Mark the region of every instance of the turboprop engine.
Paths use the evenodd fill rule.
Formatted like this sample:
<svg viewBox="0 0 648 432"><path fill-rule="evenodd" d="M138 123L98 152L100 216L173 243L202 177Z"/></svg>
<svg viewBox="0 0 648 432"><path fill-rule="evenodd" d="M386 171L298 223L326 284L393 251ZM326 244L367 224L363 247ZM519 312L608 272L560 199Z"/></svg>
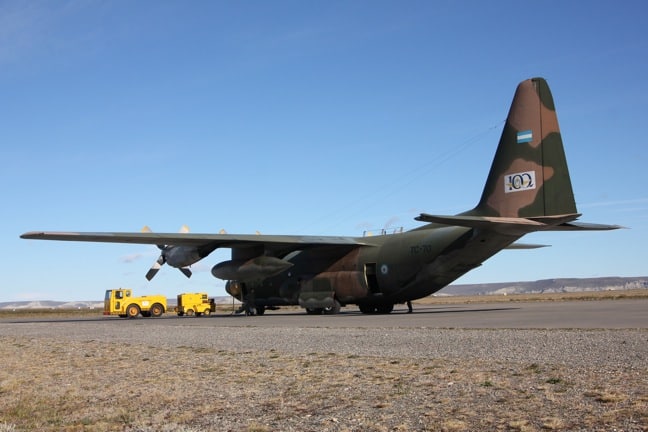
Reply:
<svg viewBox="0 0 648 432"><path fill-rule="evenodd" d="M202 257L196 247L180 246L173 246L165 248L164 254L166 261L166 263L173 267L179 268L189 266L199 261Z"/></svg>
<svg viewBox="0 0 648 432"><path fill-rule="evenodd" d="M158 272L162 265L167 264L178 269L187 277L191 277L192 273L188 267L203 258L207 254L201 254L198 248L191 246L157 245L161 252L160 255L146 274L146 278L150 281ZM179 233L189 233L189 228L184 224L180 229ZM141 231L144 233L153 233L148 226L144 226Z"/></svg>
<svg viewBox="0 0 648 432"><path fill-rule="evenodd" d="M261 280L276 275L293 266L293 263L279 258L267 256L259 256L248 260L235 260L225 261L215 265L211 271L213 276L220 279L230 281L242 281Z"/></svg>
<svg viewBox="0 0 648 432"><path fill-rule="evenodd" d="M180 270L185 276L190 277L191 275L191 271L188 267L203 258L197 248L186 246L158 246L161 250L161 254L151 268L145 277L149 280L153 278L163 264L167 264Z"/></svg>

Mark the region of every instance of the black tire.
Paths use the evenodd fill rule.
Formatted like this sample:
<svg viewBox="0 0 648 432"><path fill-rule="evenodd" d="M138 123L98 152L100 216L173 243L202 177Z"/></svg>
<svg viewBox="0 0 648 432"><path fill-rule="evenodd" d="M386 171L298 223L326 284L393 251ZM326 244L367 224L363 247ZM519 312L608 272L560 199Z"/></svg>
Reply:
<svg viewBox="0 0 648 432"><path fill-rule="evenodd" d="M376 313L376 307L371 305L362 304L358 305L358 306L362 314L371 314Z"/></svg>
<svg viewBox="0 0 648 432"><path fill-rule="evenodd" d="M327 315L332 315L337 314L340 312L341 306L339 302L335 299L334 301L334 305L330 307L324 308L323 313Z"/></svg>
<svg viewBox="0 0 648 432"><path fill-rule="evenodd" d="M150 316L156 318L162 316L164 312L164 307L160 304L158 303L154 303L149 310L149 312Z"/></svg>
<svg viewBox="0 0 648 432"><path fill-rule="evenodd" d="M136 304L130 304L126 309L126 316L130 319L136 318L141 312L140 307Z"/></svg>
<svg viewBox="0 0 648 432"><path fill-rule="evenodd" d="M380 314L389 314L393 311L394 305L392 304L384 304L377 307L377 312Z"/></svg>
<svg viewBox="0 0 648 432"><path fill-rule="evenodd" d="M257 306L256 309L256 315L260 315L258 316L264 315L266 309L265 306Z"/></svg>

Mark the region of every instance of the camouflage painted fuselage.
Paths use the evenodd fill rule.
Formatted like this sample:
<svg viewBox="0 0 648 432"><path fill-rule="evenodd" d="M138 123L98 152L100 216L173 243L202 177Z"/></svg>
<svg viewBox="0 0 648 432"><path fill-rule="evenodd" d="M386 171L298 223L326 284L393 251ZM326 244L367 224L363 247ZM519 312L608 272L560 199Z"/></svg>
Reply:
<svg viewBox="0 0 648 432"><path fill-rule="evenodd" d="M247 291L254 289L256 305L299 304L310 309L331 306L334 302L381 306L388 312L390 305L427 296L441 289L529 232L545 229L554 229L578 218L553 100L546 82L541 78L523 81L517 89L481 199L475 208L456 216L436 216L424 214L416 219L430 223L417 229L404 233L357 239L362 245L340 255L340 248L334 248L328 253L322 248L301 251L291 257L292 267L279 275L261 280L246 282Z"/></svg>

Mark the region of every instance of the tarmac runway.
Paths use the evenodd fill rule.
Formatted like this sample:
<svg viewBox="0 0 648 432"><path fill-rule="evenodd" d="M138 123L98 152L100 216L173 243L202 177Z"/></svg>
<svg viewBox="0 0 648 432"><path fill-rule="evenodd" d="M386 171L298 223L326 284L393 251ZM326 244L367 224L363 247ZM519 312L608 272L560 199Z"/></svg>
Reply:
<svg viewBox="0 0 648 432"><path fill-rule="evenodd" d="M216 315L206 320L202 318L183 318L189 326L193 321L201 325L214 321L213 325L239 326L282 327L370 328L375 327L418 328L527 329L563 328L568 329L629 329L648 328L648 299L630 299L624 300L537 302L485 303L475 304L423 305L414 305L414 313L408 314L405 305L397 305L393 313L386 315L366 315L361 313L354 307L343 308L340 314L328 316L307 316L303 312L269 311L261 317L225 316L225 320L217 319L220 315Z"/></svg>
<svg viewBox="0 0 648 432"><path fill-rule="evenodd" d="M414 305L414 312L409 314L403 304L389 315L363 315L354 307L344 308L340 314L315 316L296 310L269 311L263 316L250 317L220 313L207 317L177 317L171 313L159 318L127 319L101 316L77 318L21 318L0 320L0 338L20 338L35 343L43 339L56 341L64 346L69 342L97 341L107 343L119 350L145 346L145 350L176 349L180 354L202 349L227 352L258 353L280 352L301 355L312 353L403 358L477 359L487 361L547 362L583 367L645 367L645 359L648 354L648 299L541 302L515 302L441 305Z"/></svg>
<svg viewBox="0 0 648 432"><path fill-rule="evenodd" d="M77 318L67 320L63 318L50 321L114 321L144 325L148 322L171 326L257 327L278 328L437 328L496 329L648 329L648 299L623 299L615 300L540 302L510 302L467 304L427 305L414 305L414 313L408 314L405 305L398 305L392 314L384 315L364 315L354 307L343 308L341 314L316 316L306 315L302 310L287 310L267 311L264 316L247 317L242 315L232 315L220 312L209 317L178 317L171 315L155 319L141 317L134 320L100 316L96 318L81 319ZM25 322L27 319L17 319L12 322ZM0 325L11 321L0 320ZM48 320L33 319L36 322Z"/></svg>

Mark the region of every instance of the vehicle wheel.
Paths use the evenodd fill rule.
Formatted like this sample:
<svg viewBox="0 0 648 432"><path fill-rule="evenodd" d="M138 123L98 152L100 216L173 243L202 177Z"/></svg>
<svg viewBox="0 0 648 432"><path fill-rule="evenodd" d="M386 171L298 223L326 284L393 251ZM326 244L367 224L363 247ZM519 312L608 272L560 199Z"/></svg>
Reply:
<svg viewBox="0 0 648 432"><path fill-rule="evenodd" d="M139 306L135 304L132 304L127 307L126 312L126 316L129 318L135 318L140 314L140 310Z"/></svg>
<svg viewBox="0 0 648 432"><path fill-rule="evenodd" d="M323 313L327 315L339 314L341 307L340 302L335 299L334 301L334 305L330 307L324 308Z"/></svg>
<svg viewBox="0 0 648 432"><path fill-rule="evenodd" d="M264 315L266 308L263 306L257 306L256 309L256 314L259 315Z"/></svg>
<svg viewBox="0 0 648 432"><path fill-rule="evenodd" d="M184 312L178 312L177 315L179 316L183 316L184 314Z"/></svg>
<svg viewBox="0 0 648 432"><path fill-rule="evenodd" d="M203 313L203 316L207 317L210 316L211 312L211 310L210 309L206 309Z"/></svg>
<svg viewBox="0 0 648 432"><path fill-rule="evenodd" d="M186 311L186 315L191 317L194 316L194 311L193 309L189 309Z"/></svg>
<svg viewBox="0 0 648 432"><path fill-rule="evenodd" d="M164 309L162 305L158 303L154 303L151 307L149 311L150 315L155 318L160 317L164 313Z"/></svg>

